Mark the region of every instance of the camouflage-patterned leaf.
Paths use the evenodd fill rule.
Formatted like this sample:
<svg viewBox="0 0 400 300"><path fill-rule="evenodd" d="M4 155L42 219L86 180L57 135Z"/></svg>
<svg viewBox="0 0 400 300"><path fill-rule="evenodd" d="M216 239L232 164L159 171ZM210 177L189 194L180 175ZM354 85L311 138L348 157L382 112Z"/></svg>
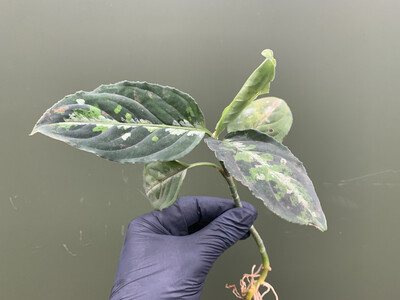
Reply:
<svg viewBox="0 0 400 300"><path fill-rule="evenodd" d="M312 225L323 231L327 229L326 220L313 186L301 162L291 153L289 149L271 137L255 130L246 130L230 133L222 141L211 138L205 140L208 145L215 153L219 160L223 161L228 171L238 180L250 189L255 196L263 201L269 209L281 217L289 221L301 224Z"/></svg>
<svg viewBox="0 0 400 300"><path fill-rule="evenodd" d="M230 123L229 123L227 128L228 132L250 129L255 129L260 131L273 137L281 143L283 139L286 136L290 129L293 121L292 114L288 105L281 99L273 97L266 97L254 101L242 111L238 117Z"/></svg>
<svg viewBox="0 0 400 300"><path fill-rule="evenodd" d="M170 87L142 82L132 82L125 81L114 84L103 85L91 92L80 92L67 96L52 107L42 116L34 128L32 134L38 132L67 143L79 149L94 153L99 156L110 160L125 163L160 161L170 161L181 157L190 152L202 139L206 131L203 114L193 99L189 95Z"/></svg>
<svg viewBox="0 0 400 300"><path fill-rule="evenodd" d="M176 161L172 161L168 162L156 162L146 163L143 174L145 192L151 203L154 208L161 210L170 206L177 200L179 190L186 175L188 166Z"/></svg>
<svg viewBox="0 0 400 300"><path fill-rule="evenodd" d="M252 73L233 100L230 105L225 108L216 126L215 137L218 137L228 124L232 121L254 100L260 95L269 93L270 83L274 80L275 74L276 60L274 59L272 50L268 49L262 51L262 55L266 58L260 66Z"/></svg>

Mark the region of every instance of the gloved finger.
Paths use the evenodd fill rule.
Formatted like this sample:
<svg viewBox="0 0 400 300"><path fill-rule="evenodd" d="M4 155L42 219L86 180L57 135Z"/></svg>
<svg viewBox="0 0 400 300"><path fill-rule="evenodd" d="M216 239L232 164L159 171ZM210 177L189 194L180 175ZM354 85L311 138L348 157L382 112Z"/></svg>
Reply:
<svg viewBox="0 0 400 300"><path fill-rule="evenodd" d="M173 235L186 235L190 233L190 228L197 224L203 227L212 221L226 211L235 207L232 200L213 197L201 196L189 196L185 197L179 198L174 205L160 212L154 212L154 214L157 218L162 226L168 230ZM254 209L250 204L244 202L244 206L248 207L250 206Z"/></svg>
<svg viewBox="0 0 400 300"><path fill-rule="evenodd" d="M189 219L188 228L188 233L191 234L200 230L206 226L212 221L216 218L214 217L216 216L208 214L206 213L207 212L203 213L203 217L198 220L197 221L194 217L191 221L192 221L191 223ZM245 207L251 209L255 211L255 208L250 204L246 202L242 202L243 207ZM249 237L250 233L248 231L241 239L245 239ZM230 206L229 201L234 202L232 200L228 200L227 205ZM224 201L228 199L223 199L217 198L218 199ZM220 215L219 211L218 213L217 211L216 215ZM210 217L206 217L207 214ZM194 224L190 224L193 223L194 221ZM234 207L233 205L232 208Z"/></svg>
<svg viewBox="0 0 400 300"><path fill-rule="evenodd" d="M239 240L244 240L248 238L250 236L250 232L249 231Z"/></svg>
<svg viewBox="0 0 400 300"><path fill-rule="evenodd" d="M235 208L228 210L217 218L207 226L197 233L197 237L202 237L198 240L208 241L210 247L220 255L224 251L246 235L257 217L257 211L252 207Z"/></svg>

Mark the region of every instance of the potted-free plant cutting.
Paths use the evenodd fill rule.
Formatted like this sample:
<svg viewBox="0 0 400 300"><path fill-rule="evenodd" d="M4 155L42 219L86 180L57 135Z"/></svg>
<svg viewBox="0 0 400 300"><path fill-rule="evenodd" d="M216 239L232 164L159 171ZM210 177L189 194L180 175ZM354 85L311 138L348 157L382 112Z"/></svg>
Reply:
<svg viewBox="0 0 400 300"><path fill-rule="evenodd" d="M270 85L275 76L276 61L271 50L267 49L261 53L266 58L250 76L231 103L225 108L217 124L213 133L206 127L203 114L196 102L191 96L174 88L145 82L124 81L113 84L102 85L90 92L80 91L67 96L48 109L35 125L31 134L38 132L109 160L121 163L145 163L143 176L145 193L154 208L161 210L170 206L177 200L179 190L189 169L201 166L212 167L222 175L227 183L236 206L242 206L236 186L237 180L244 185L274 213L288 221L300 224L311 225L322 231L327 229L326 220L312 183L303 165L282 142L292 126L292 114L287 104L281 99L273 97L258 97L269 93ZM234 292L237 297L244 299L262 299L263 295L258 289L262 286L267 287L267 291L271 288L265 281L270 268L270 264L264 243L253 225L250 230L262 257L262 264L258 271L252 270L251 274L244 274L239 292L234 286ZM207 145L214 153L219 163L207 162L184 163L178 160L195 148L204 138ZM224 130L229 132L221 139Z"/></svg>

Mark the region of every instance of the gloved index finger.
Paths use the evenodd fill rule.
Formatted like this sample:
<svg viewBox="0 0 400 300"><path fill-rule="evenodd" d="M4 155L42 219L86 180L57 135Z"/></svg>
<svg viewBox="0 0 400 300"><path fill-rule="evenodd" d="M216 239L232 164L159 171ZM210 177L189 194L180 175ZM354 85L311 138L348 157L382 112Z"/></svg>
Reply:
<svg viewBox="0 0 400 300"><path fill-rule="evenodd" d="M214 197L200 196L189 196L185 197L179 198L174 205L157 213L157 217L161 224L173 235L185 235L189 234L189 228L197 224L205 225L209 223L226 211L235 207L234 202L231 200ZM249 203L243 203L244 206L255 210Z"/></svg>

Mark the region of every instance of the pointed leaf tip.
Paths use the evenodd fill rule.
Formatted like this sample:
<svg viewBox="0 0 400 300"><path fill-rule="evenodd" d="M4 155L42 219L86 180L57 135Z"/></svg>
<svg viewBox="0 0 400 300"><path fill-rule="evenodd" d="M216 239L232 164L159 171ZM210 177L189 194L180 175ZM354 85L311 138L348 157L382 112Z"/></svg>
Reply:
<svg viewBox="0 0 400 300"><path fill-rule="evenodd" d="M261 52L262 56L266 57L267 58L273 58L273 51L270 49L266 49Z"/></svg>
<svg viewBox="0 0 400 300"><path fill-rule="evenodd" d="M326 221L325 219L325 223L321 224L321 226L316 226L318 225L312 223L306 224L313 227L314 227L320 231L323 232L327 231L327 226Z"/></svg>

